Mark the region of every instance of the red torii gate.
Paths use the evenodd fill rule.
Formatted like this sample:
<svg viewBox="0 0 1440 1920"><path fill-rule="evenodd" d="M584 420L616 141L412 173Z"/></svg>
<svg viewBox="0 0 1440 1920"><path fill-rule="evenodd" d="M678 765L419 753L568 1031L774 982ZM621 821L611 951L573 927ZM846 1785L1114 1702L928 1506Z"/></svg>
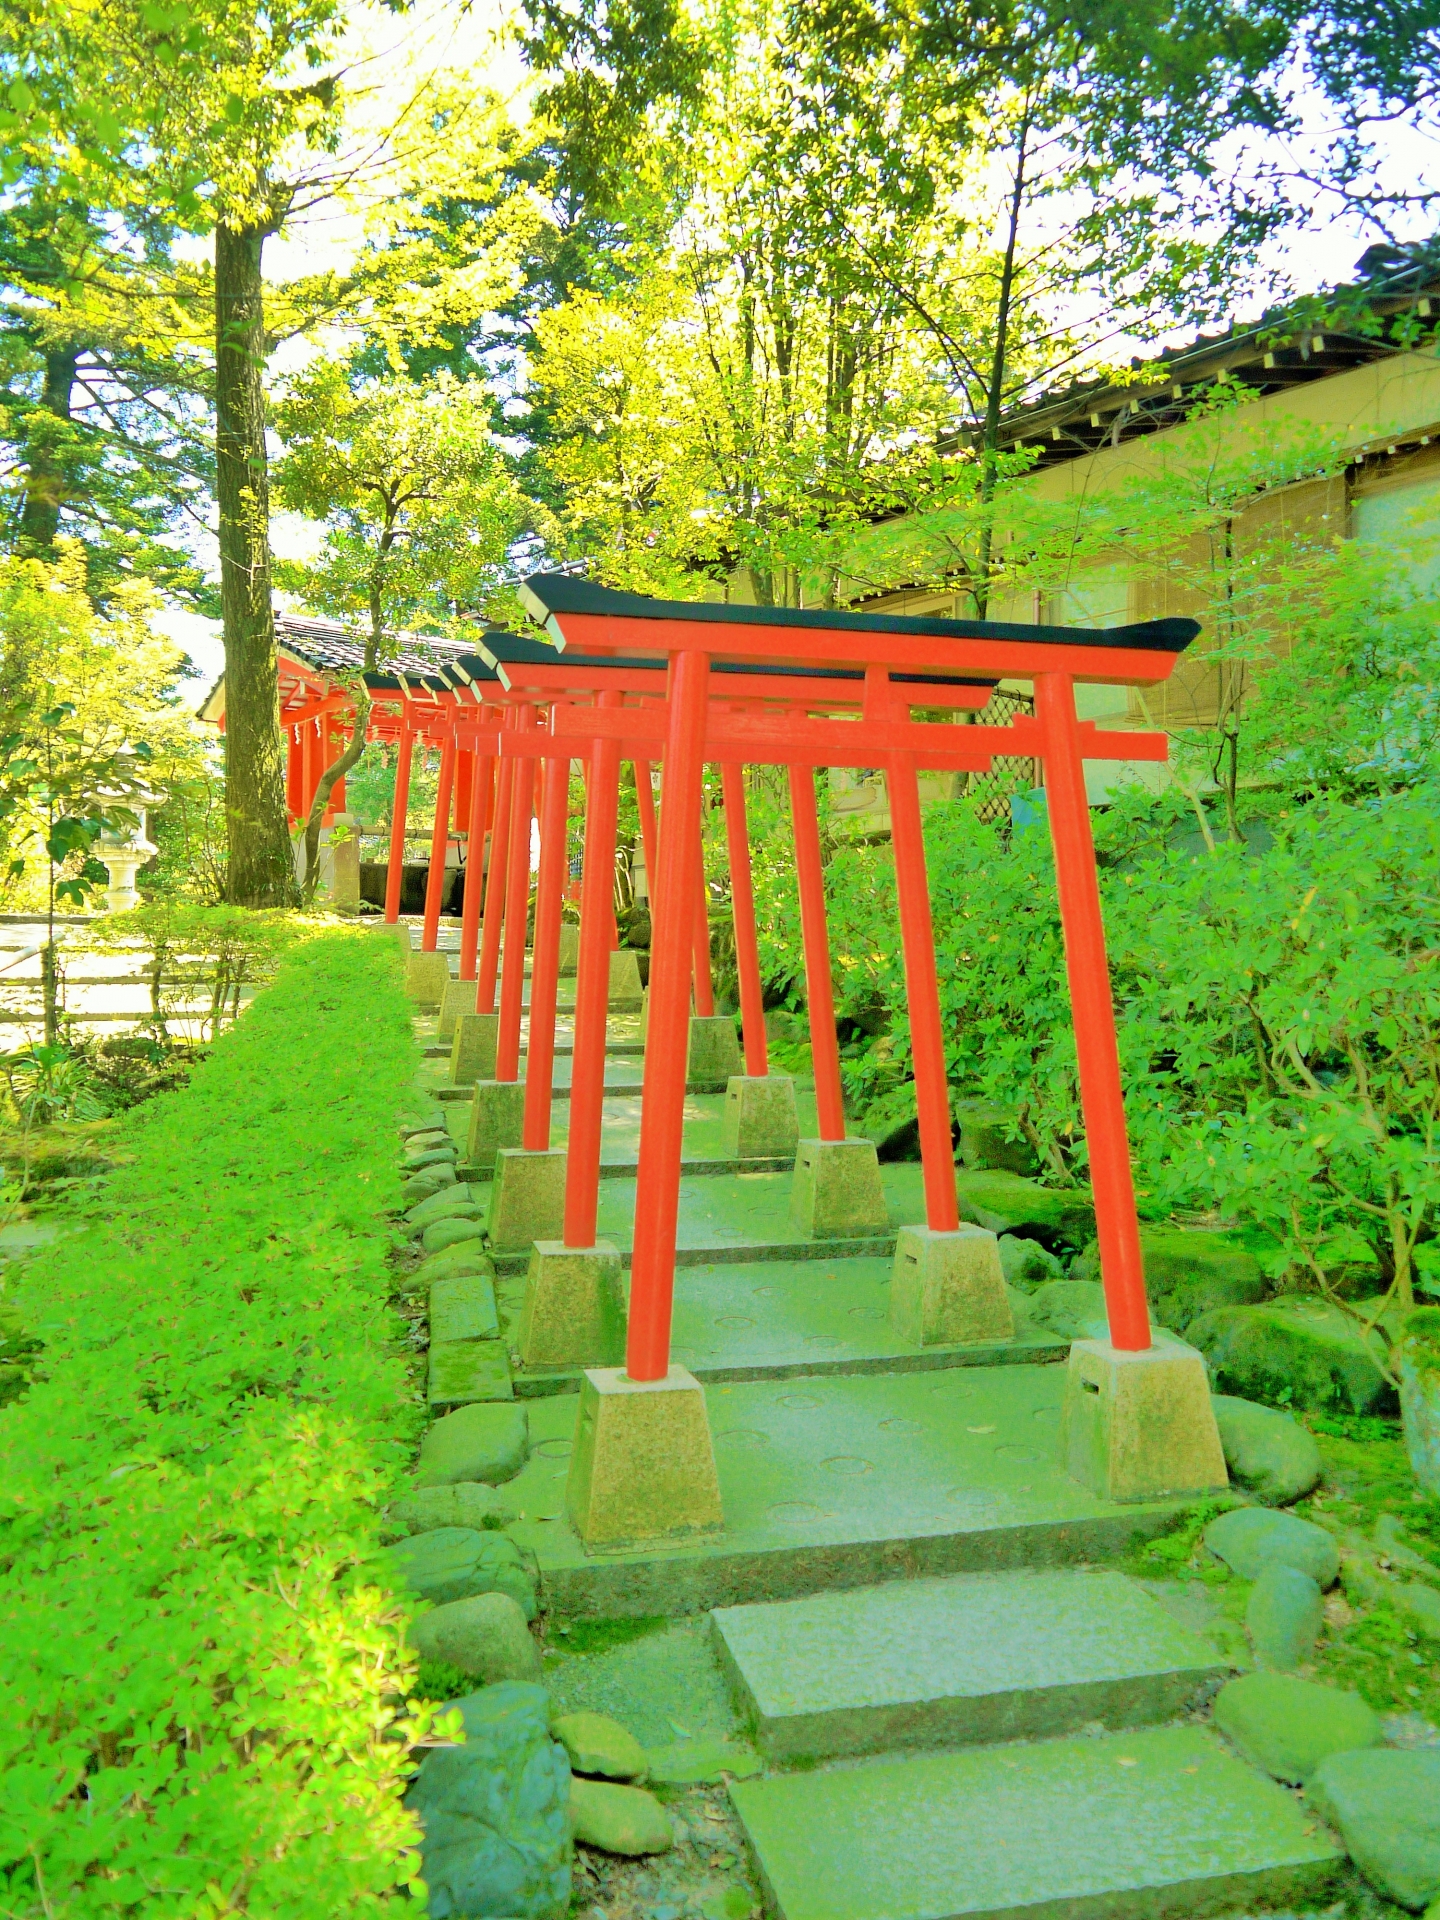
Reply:
<svg viewBox="0 0 1440 1920"><path fill-rule="evenodd" d="M1154 684L1167 678L1198 625L1172 619L1104 631L651 601L559 575L529 580L521 595L557 645L612 657L622 649L663 657L669 674L664 712L558 705L551 716L556 741L648 740L663 751L666 771L652 935L649 1026L644 1074L638 1188L625 1371L587 1373L570 1483L571 1510L586 1541L598 1544L719 1524L718 1492L698 1384L669 1357L692 959L704 761L762 761L794 768L883 761L887 768L930 1234L958 1235L948 1098L916 774L918 765L985 769L995 754L1033 756L1044 765L1111 1341L1077 1343L1071 1361L1071 1467L1104 1452L1099 1473L1109 1490L1182 1491L1225 1482L1200 1356L1177 1345L1152 1346L1130 1166L1106 954L1083 768L1084 758L1164 759L1165 736L1105 733L1077 718L1075 681ZM860 723L743 712L717 720L712 667L864 673ZM913 722L908 709L933 698L906 689L905 674L1027 677L1036 685L1037 715L999 728ZM679 1437L666 1468L637 1433L657 1425ZM1159 1429L1154 1418L1156 1377L1164 1371L1170 1416ZM1136 1421L1145 1429L1142 1465L1135 1467ZM1147 1383L1126 1362L1146 1357Z"/></svg>
<svg viewBox="0 0 1440 1920"><path fill-rule="evenodd" d="M607 926L619 764L623 757L635 762L650 872L656 872L653 823L644 820L651 764L665 757L665 667L655 659L584 656L506 634L490 634L485 652L514 696L552 701L548 731L536 726L501 737L502 753L567 758L585 748L589 753L589 786L564 1237L569 1248L591 1248L594 1240L604 1059L605 946L585 929ZM748 1076L762 1079L768 1069L741 769L745 760L781 757L741 733L723 743L714 729L762 709L794 716L859 704L865 682L860 674L723 672L712 683L713 726L705 757L720 762L732 880L732 901ZM845 1140L814 789L808 765L792 786L822 1141ZM972 712L987 702L995 677L913 676L927 703ZM696 913L691 976L701 1019L713 1011L702 875L697 865L693 878ZM948 765L977 769L988 763L986 753L951 727L936 727L933 755ZM544 852L547 836L542 826L542 875L536 922L537 975L544 910ZM949 1148L948 1098L941 1084L945 1148ZM531 1130L528 1102L525 1146L543 1146ZM854 737L843 737L842 757L851 757ZM935 1213L945 1212L937 1175ZM580 703L587 690L595 704Z"/></svg>
<svg viewBox="0 0 1440 1920"><path fill-rule="evenodd" d="M371 734L401 739L387 917L396 917L410 757L416 738L440 745L442 762L423 944L434 950L452 793L464 739L471 819L496 822L476 996L493 995L503 917L509 988L501 1007L508 1075L517 1076L532 785L536 763L590 749L585 919L577 999L587 1005L599 980L598 1020L577 1006L576 1098L582 1136L567 1190L567 1244L593 1238L604 1049L603 977L586 950L608 959L614 795L620 757L667 762L666 799L657 861L648 776L638 782L655 897L651 1027L644 1086L640 1181L648 1203L637 1219L626 1370L612 1381L590 1375L581 1435L602 1436L605 1388L700 1390L667 1362L690 979L704 1008L709 936L701 940L700 783L704 759L719 761L727 803L746 761L786 765L791 777L823 1142L844 1139L811 768L885 760L888 772L930 1235L959 1236L916 774L917 765L984 769L993 753L1034 756L1045 764L1113 1349L1072 1427L1071 1466L1094 1479L1097 1444L1111 1491L1138 1401L1114 1358L1158 1358L1149 1337L1082 763L1085 757L1163 758L1163 738L1100 732L1075 718L1074 680L1155 682L1167 676L1196 627L1176 620L1100 634L1074 630L651 602L566 579L540 579L527 589L562 650L567 634L590 647L589 658L498 635L485 659L462 653L423 673L374 675ZM566 771L547 784L524 1139L527 1148L547 1143L560 891L546 876L562 875ZM1170 1348L1158 1360L1187 1376L1169 1396L1189 1409L1163 1447L1147 1445L1139 1492L1224 1483L1208 1400L1195 1400L1193 1354ZM645 1533L718 1521L707 1430L689 1490L711 1483L710 1506L640 1477L619 1528ZM980 707L1000 674L1034 679L1039 714L1003 728L938 726L909 720L910 705ZM758 1014L758 968L745 964L755 942L742 805L727 805L743 1001ZM571 1500L588 1538L614 1537L616 1522L586 1505L595 1477L594 1448L578 1446ZM482 866L471 845L461 953L474 959ZM299 721L340 715L344 689L306 687ZM746 1018L747 1065L763 1072L763 1021ZM837 721L804 717L849 707L860 717ZM1071 1372L1096 1358L1079 1342ZM525 884L504 886L507 867Z"/></svg>

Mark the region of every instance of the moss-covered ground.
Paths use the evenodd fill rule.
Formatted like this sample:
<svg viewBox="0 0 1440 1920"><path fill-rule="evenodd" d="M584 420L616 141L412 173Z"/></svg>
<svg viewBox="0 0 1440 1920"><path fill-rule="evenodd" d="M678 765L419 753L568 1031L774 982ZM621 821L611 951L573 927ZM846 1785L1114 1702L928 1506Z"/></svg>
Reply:
<svg viewBox="0 0 1440 1920"><path fill-rule="evenodd" d="M1370 1538L1381 1514L1391 1514L1401 1523L1410 1545L1440 1568L1440 1503L1417 1490L1398 1424L1381 1419L1311 1416L1325 1468L1321 1484L1292 1510L1338 1534L1355 1533ZM1356 1606L1337 1586L1327 1597L1325 1625L1309 1677L1358 1692L1378 1713L1410 1724L1392 1729L1392 1736L1428 1742L1440 1726L1440 1650L1390 1605ZM1182 1527L1136 1551L1128 1569L1195 1626L1207 1631L1229 1658L1245 1658L1244 1615L1251 1587L1204 1550L1201 1535L1216 1506L1196 1507Z"/></svg>

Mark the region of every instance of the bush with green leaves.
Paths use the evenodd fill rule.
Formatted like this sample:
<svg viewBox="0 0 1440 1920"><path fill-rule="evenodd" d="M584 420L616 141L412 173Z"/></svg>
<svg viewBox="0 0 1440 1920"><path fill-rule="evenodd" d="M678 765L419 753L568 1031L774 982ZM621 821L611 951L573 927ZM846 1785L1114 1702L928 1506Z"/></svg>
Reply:
<svg viewBox="0 0 1440 1920"><path fill-rule="evenodd" d="M1426 786L1349 803L1325 798L1280 814L1266 849L1223 844L1187 859L1151 856L1112 884L1111 935L1126 1034L1133 1134L1148 1177L1166 1202L1229 1211L1266 1229L1277 1250L1269 1263L1333 1294L1336 1276L1368 1253L1402 1308L1413 1304L1417 1251L1433 1236L1440 1199L1440 791Z"/></svg>
<svg viewBox="0 0 1440 1920"><path fill-rule="evenodd" d="M1245 843L1199 836L1187 798L1133 799L1098 822L1102 886L1130 1130L1141 1210L1159 1217L1184 1210L1251 1223L1264 1262L1288 1284L1323 1291L1367 1318L1433 1284L1440 1190L1440 788L1426 786L1275 804ZM1003 1107L1053 1182L1083 1180L1088 1164L1049 836L1041 826L1003 835L960 800L929 809L925 829L949 1077L955 1094ZM883 1126L906 1096L911 1071L906 997L889 846L841 848L826 869L837 1010L852 1036L844 1051L847 1094L863 1125ZM772 977L788 963L794 882L763 868L760 918L762 959ZM1368 1268L1378 1291L1361 1304L1343 1297L1356 1267Z"/></svg>
<svg viewBox="0 0 1440 1920"><path fill-rule="evenodd" d="M241 990L271 979L280 960L306 931L305 923L284 910L260 911L224 905L203 905L174 894L160 894L131 910L105 916L87 930L84 944L91 950L133 951L138 943L148 950L144 976L150 991L151 1011L148 1028L156 1038L169 1042L168 1020L196 1021L190 1010L197 1001L209 1000L208 1010L198 1017L201 1037L214 1038L227 1018L233 1020L238 1014Z"/></svg>
<svg viewBox="0 0 1440 1920"><path fill-rule="evenodd" d="M297 1920L381 1913L417 1872L416 1826L399 1799L412 1749L429 1723L404 1705L414 1677L398 1607L375 1573L382 1508L410 1457L419 1420L390 1299L388 1211L399 1203L394 1129L416 1066L410 1020L392 944L327 931L286 956L274 981L183 1087L116 1121L117 1174L59 1217L63 1236L8 1277L0 1303L8 1339L30 1341L28 1389L0 1412L0 1912L164 1919L246 1911Z"/></svg>

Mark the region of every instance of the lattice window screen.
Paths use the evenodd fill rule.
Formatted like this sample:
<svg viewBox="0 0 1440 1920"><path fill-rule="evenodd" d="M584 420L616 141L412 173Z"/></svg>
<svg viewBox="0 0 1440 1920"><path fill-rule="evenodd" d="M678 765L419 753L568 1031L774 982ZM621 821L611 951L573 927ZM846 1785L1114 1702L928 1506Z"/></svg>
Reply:
<svg viewBox="0 0 1440 1920"><path fill-rule="evenodd" d="M1038 784L1037 762L1031 757L995 757L989 773L974 773L966 776L966 793L975 800L979 817L990 822L1009 822L1011 795L1028 791ZM998 688L993 691L987 704L976 716L976 724L1004 726L1018 717L1034 715L1033 696Z"/></svg>

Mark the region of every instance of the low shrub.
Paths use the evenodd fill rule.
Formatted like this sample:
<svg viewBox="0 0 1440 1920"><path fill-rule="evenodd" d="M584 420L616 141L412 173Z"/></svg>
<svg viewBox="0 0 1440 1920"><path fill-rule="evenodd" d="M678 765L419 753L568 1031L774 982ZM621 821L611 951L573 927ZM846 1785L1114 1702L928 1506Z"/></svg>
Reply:
<svg viewBox="0 0 1440 1920"><path fill-rule="evenodd" d="M1440 788L1433 782L1386 792L1270 798L1248 841L1200 839L1184 795L1130 795L1095 824L1137 1199L1147 1218L1197 1214L1246 1224L1266 1273L1286 1287L1321 1294L1354 1319L1390 1332L1384 1309L1440 1295L1440 905L1432 879L1440 856ZM1050 840L1042 825L1004 833L959 799L927 810L925 833L948 1073L954 1096L998 1108L1051 1184L1083 1183L1089 1172ZM905 1115L914 1070L889 846L851 846L837 850L825 873L837 1016L854 1036L841 1052L847 1097L872 1134ZM785 980L794 922L794 877L773 862L756 864L761 961L771 985Z"/></svg>
<svg viewBox="0 0 1440 1920"><path fill-rule="evenodd" d="M185 1917L249 1912L307 1920L372 1913L414 1880L416 1827L399 1802L409 1751L428 1729L404 1704L414 1676L395 1603L366 1571L379 1545L378 1513L409 1456L419 1417L389 1304L387 1209L398 1202L394 1126L414 1070L414 1044L392 944L334 931L303 944L185 1085L115 1122L121 1170L61 1211L62 1238L23 1266L2 1300L31 1343L28 1389L0 1413L0 1911L18 1915Z"/></svg>

